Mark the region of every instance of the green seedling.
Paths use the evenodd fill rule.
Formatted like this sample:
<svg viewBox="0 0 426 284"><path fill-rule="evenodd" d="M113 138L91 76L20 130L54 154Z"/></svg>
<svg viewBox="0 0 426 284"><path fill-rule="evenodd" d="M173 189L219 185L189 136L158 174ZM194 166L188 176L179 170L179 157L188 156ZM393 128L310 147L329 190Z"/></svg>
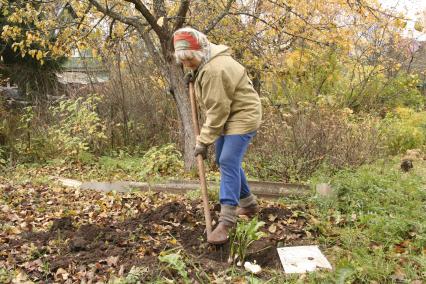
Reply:
<svg viewBox="0 0 426 284"><path fill-rule="evenodd" d="M191 282L187 273L186 265L180 254L180 251L174 252L176 253L171 253L171 251L168 251L158 257L160 261L167 264L169 268L171 268L177 271L180 276L181 276L184 283L191 283Z"/></svg>
<svg viewBox="0 0 426 284"><path fill-rule="evenodd" d="M229 259L231 263L238 259L242 264L246 256L247 251L249 247L253 242L258 240L266 234L258 230L266 224L262 221L259 221L257 216L250 221L243 221L238 223L236 228L234 232L231 236L231 244L230 255Z"/></svg>

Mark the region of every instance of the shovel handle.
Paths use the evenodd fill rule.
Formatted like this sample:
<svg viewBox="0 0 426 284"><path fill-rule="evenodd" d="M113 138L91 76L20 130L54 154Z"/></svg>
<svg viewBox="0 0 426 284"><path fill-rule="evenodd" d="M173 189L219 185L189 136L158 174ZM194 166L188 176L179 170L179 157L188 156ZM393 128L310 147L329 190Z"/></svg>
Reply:
<svg viewBox="0 0 426 284"><path fill-rule="evenodd" d="M202 196L204 213L206 224L207 237L212 231L212 225L208 199L207 186L203 158L200 153L196 158L197 160L198 170L200 182ZM194 92L194 87L193 82L189 82L189 91L191 106L192 114L193 128L195 136L195 140L200 133L198 119L196 100Z"/></svg>

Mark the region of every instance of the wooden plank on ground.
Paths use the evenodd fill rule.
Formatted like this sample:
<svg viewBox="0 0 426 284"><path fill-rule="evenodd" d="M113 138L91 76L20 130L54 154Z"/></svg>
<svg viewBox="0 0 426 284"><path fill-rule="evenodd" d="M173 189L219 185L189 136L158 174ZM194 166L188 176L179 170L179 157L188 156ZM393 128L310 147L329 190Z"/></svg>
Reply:
<svg viewBox="0 0 426 284"><path fill-rule="evenodd" d="M128 192L132 190L151 191L165 192L169 193L180 194L200 189L197 181L185 181L177 180L161 183L152 184L144 182L121 181L117 182L81 182L74 180L59 178L57 178L59 182L66 186L74 186L79 185L79 189L96 190L106 192L112 191L121 192ZM277 199L282 197L297 196L301 196L309 194L310 190L309 186L301 184L295 184L276 182L271 182L249 181L249 185L252 192L259 197L269 199ZM217 190L220 186L218 182L208 182L208 186L209 190Z"/></svg>

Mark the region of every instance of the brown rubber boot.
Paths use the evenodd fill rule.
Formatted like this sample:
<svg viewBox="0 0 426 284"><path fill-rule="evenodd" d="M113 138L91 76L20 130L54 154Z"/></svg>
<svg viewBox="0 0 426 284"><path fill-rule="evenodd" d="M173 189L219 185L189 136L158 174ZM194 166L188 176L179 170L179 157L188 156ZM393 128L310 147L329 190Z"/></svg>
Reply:
<svg viewBox="0 0 426 284"><path fill-rule="evenodd" d="M228 241L229 237L229 233L233 226L229 225L225 222L219 222L219 223L207 239L208 243L217 245L224 244Z"/></svg>
<svg viewBox="0 0 426 284"><path fill-rule="evenodd" d="M258 213L259 209L255 195L252 194L247 197L240 200L240 202L239 206L236 211L236 216L242 215L249 216L247 217L252 217Z"/></svg>
<svg viewBox="0 0 426 284"><path fill-rule="evenodd" d="M238 207L236 211L236 215L238 216L243 215L250 217L252 217L256 215L259 211L259 209L258 205L252 205L248 207Z"/></svg>
<svg viewBox="0 0 426 284"><path fill-rule="evenodd" d="M229 233L234 226L236 222L236 206L221 205L221 210L219 219L219 223L209 236L207 238L208 243L217 245L226 243L229 239Z"/></svg>

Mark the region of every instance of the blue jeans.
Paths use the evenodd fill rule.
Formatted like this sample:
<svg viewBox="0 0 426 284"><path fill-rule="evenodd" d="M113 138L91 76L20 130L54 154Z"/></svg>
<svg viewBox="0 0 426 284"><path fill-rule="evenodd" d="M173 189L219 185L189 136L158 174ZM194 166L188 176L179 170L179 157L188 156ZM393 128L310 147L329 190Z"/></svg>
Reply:
<svg viewBox="0 0 426 284"><path fill-rule="evenodd" d="M223 135L215 141L216 155L216 162L219 166L221 175L220 184L220 195L219 193L220 204L235 206L239 205L239 200L247 197L251 194L249 189L245 174L242 168L242 161L245 153L251 140L255 135L256 131L250 133L239 135Z"/></svg>

